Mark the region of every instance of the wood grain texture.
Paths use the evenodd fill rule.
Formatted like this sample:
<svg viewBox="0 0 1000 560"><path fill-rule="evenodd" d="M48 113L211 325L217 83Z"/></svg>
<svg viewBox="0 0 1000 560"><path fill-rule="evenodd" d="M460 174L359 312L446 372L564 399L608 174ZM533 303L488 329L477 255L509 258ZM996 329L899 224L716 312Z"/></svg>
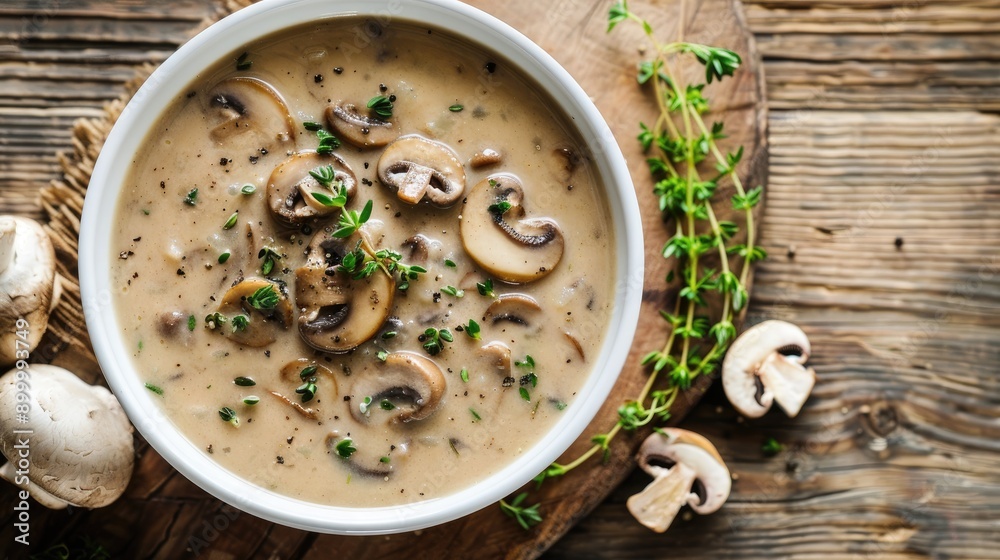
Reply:
<svg viewBox="0 0 1000 560"><path fill-rule="evenodd" d="M776 317L800 324L811 338L819 383L802 413L793 421L774 411L758 421L740 421L716 389L684 424L715 441L735 476L733 496L716 516L688 519L657 544L646 540L621 506L626 498L649 481L638 472L551 550L549 558L587 558L591 542L602 542L607 557L655 557L669 549L671 558L778 556L889 558L996 558L995 536L1000 528L994 508L1000 496L1000 478L995 469L1000 437L1000 348L995 344L1000 330L1000 190L996 179L1000 157L1000 118L974 113L803 111L773 113L771 119L771 174L762 241L772 257L758 267L750 322ZM770 459L759 450L766 437L776 437L786 449Z"/></svg>
<svg viewBox="0 0 1000 560"><path fill-rule="evenodd" d="M506 553L511 557L535 557L605 497L633 467L632 455L641 434L615 444L609 461L582 468L564 481L548 485L537 497L546 503L546 522L530 533L524 533L494 507L442 527L389 538L352 538L312 535L277 527L216 502L178 475L141 441L136 480L124 498L108 509L78 514L69 524L62 521L65 513L43 513L44 538L57 541L79 533L104 538L116 555L174 557L185 552L223 553L244 558L263 547L270 555L275 547L322 558L331 547L351 556L365 554L380 556L394 550L424 551L429 558L444 550L450 555L493 557ZM630 359L617 390L573 454L588 447L589 432L606 431L612 424L618 404L638 391L646 377L637 363L646 346L663 344L657 311L674 299L674 293L660 288L667 267L657 253L667 237L651 191L651 182L634 138L638 107L644 107L643 120L653 120L656 107L634 81L636 54L631 47L642 39L637 30L619 32L620 39L610 42L605 35L605 6L597 4L558 17L538 18L527 1L499 8L483 5L540 43L574 74L603 110L630 159L639 190L651 265L647 274L643 337ZM89 173L110 123L122 108L122 99L105 105L99 117L75 122L71 139L76 152L74 159L59 158L64 177L42 191L42 199L63 265L62 274L73 278L76 255L75 232ZM28 104L61 105L102 96L109 85L115 86L128 76L117 63L88 71L89 80L58 91L49 86L75 76L79 69L56 60L39 71L39 63L5 68L8 79L0 93L13 106ZM747 72L710 89L727 111L712 117L725 119L733 142L747 147L742 174L747 185L764 183L766 170L765 117L759 73ZM129 38L139 34L145 43L160 44L178 35L174 20L156 18L127 20L125 25L109 26L105 5L95 5L96 16L79 25L53 17L33 33L34 42L100 40L103 45L131 44ZM686 14L689 37L730 47L742 52L752 71L760 68L747 31L728 0L708 0L699 9L726 17L705 27L699 11ZM54 357L56 362L72 367L90 381L101 382L82 331L78 288L73 283L49 333L73 345ZM651 10L651 18L668 34L673 34L666 22L676 19L676 10ZM678 420L694 405L705 382L674 406ZM32 86L38 88L39 97L29 99L17 94ZM728 219L733 211L721 205L719 219ZM246 531L266 536L264 540L245 539ZM36 142L41 148L59 136L52 135ZM154 514L155 524L135 525ZM133 530L122 532L131 519ZM610 77L616 87L604 87ZM0 32L17 27L7 24ZM720 188L720 198L730 195Z"/></svg>

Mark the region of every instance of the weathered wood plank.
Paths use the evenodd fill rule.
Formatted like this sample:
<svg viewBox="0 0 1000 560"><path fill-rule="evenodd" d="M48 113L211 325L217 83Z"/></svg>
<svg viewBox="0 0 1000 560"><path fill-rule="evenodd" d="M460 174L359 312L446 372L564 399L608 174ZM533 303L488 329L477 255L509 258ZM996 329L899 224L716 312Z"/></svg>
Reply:
<svg viewBox="0 0 1000 560"><path fill-rule="evenodd" d="M622 502L649 482L644 474L635 474L604 505L552 549L550 558L581 557L596 540L607 556L694 558L768 555L824 558L854 554L883 558L996 557L992 536L999 528L993 506L1000 498L1000 480L994 468L999 447L1000 349L995 342L1000 329L1000 215L999 159L963 169L957 165L970 150L997 155L999 117L972 113L812 112L806 116L783 112L772 113L772 170L761 240L772 256L758 267L750 319L783 318L803 326L813 343L812 364L820 381L802 413L792 421L775 412L755 421L739 421L717 388L683 425L712 438L734 473L734 494L722 511L710 518L688 518L660 540L643 539L643 530L630 523ZM918 131L932 125L961 130L951 143ZM775 458L766 458L759 449L766 437L776 437L786 448ZM877 165L863 158L866 144L917 158L875 156ZM885 200L876 222L864 220L872 201ZM888 200L883 194L902 177L912 179ZM830 147L852 146L853 162ZM926 181L943 166L949 181ZM866 180L845 188L844 179L858 175Z"/></svg>

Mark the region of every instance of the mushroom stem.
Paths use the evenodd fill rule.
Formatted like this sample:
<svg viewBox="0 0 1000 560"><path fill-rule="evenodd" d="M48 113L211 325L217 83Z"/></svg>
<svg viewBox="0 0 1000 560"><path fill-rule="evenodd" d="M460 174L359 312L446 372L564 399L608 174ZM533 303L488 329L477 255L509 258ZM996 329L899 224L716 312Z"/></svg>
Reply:
<svg viewBox="0 0 1000 560"><path fill-rule="evenodd" d="M6 271L13 259L15 254L14 247L14 243L16 232L16 222L11 219L0 220L0 274Z"/></svg>
<svg viewBox="0 0 1000 560"><path fill-rule="evenodd" d="M689 502L698 503L697 495L689 491L699 475L696 471L680 462L671 467L671 476L658 476L638 494L631 496L627 501L627 507L630 512L641 524L654 531L662 533L669 527L682 506Z"/></svg>
<svg viewBox="0 0 1000 560"><path fill-rule="evenodd" d="M762 364L758 372L761 382L774 394L774 400L786 413L790 417L795 417L807 400L815 383L815 375L811 367L805 370L801 365L787 356L776 353L769 356Z"/></svg>

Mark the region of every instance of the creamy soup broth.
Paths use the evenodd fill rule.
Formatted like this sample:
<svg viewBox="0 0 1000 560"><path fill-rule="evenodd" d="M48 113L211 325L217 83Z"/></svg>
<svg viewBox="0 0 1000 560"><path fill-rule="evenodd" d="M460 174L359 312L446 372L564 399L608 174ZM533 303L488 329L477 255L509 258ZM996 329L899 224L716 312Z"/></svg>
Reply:
<svg viewBox="0 0 1000 560"><path fill-rule="evenodd" d="M566 411L589 375L603 340L612 302L615 269L606 199L578 135L556 105L498 55L466 45L444 31L398 21L380 22L346 18L325 20L256 42L224 58L175 100L138 150L114 220L114 299L125 339L137 367L169 419L210 458L245 479L279 493L318 503L357 507L406 503L451 494L498 471L532 446ZM303 341L298 322L305 311L297 302L297 271L308 264L310 244L338 228L339 209L291 226L274 217L267 198L272 172L291 155L317 150L320 132L303 127L308 121L341 138L327 119L327 108L338 102L355 104L360 115L374 118L365 103L379 94L394 101L390 122L397 136L415 135L453 149L465 177L464 191L454 204L442 208L425 200L411 205L378 178L378 161L388 147L357 147L346 141L333 151L352 169L357 181L346 209L360 211L373 200L370 220L346 242L352 251L363 234L366 248L398 251L402 262L426 268L403 292L395 270L387 320L379 323L373 337L350 351L321 351ZM520 208L507 211L510 222L545 218L557 223L564 245L559 263L525 281L503 281L494 269L522 257L505 255L502 244L475 260L463 247L461 221L477 219L494 235L493 211L468 208L473 189L493 176L502 188L516 177L524 190ZM426 399L395 379L379 385L387 370L386 356L405 363L411 358L440 368L440 398L428 414ZM226 295L242 278L269 285L291 309L291 322L255 310L243 300L224 306ZM325 279L366 293L389 276L380 267L371 278L355 280L330 270ZM234 333L233 316L241 314L249 318L248 332L273 336L273 342L245 344ZM435 355L425 349L427 328L447 329L452 338ZM265 99L274 91L286 102L288 120ZM351 312L386 303L366 297ZM314 396L305 403L300 389L312 379ZM467 334L470 319L481 327L478 341ZM537 242L548 233L537 227L529 232ZM496 295L479 293L488 278ZM237 377L251 378L256 385L237 385ZM509 295L532 297L537 308ZM333 157L308 155L325 166ZM217 312L228 322L210 327ZM377 396L362 415L364 397ZM270 256L274 267L264 275L262 268ZM237 98L220 104L219 93ZM418 247L406 240L424 235ZM227 407L237 418L226 422Z"/></svg>

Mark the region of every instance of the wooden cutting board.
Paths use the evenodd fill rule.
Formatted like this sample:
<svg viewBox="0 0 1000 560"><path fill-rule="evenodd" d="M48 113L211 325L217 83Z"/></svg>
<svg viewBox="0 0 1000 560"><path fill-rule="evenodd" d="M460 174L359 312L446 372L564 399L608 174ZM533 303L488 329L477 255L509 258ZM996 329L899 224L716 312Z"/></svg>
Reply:
<svg viewBox="0 0 1000 560"><path fill-rule="evenodd" d="M140 441L135 475L126 495L112 506L100 510L51 512L33 509L33 531L42 543L65 542L84 534L102 544L115 557L148 557L179 558L195 554L213 558L275 557L286 558L380 558L399 553L407 558L530 558L538 556L605 498L634 468L633 452L647 432L618 435L606 463L596 458L561 479L547 482L540 490L529 488L532 502L540 501L544 522L530 531L524 531L494 506L442 526L416 532L382 537L347 537L312 534L272 524L231 508L206 494L173 470L156 452ZM661 346L666 335L658 311L672 306L677 291L663 282L669 265L659 254L668 232L657 208L644 158L635 139L640 121L652 122L657 114L653 100L635 81L635 68L645 42L637 25L624 24L610 34L605 33L609 0L546 2L511 0L501 3L472 0L472 4L500 18L536 42L567 68L593 99L611 127L628 161L641 207L647 257L641 318L632 351L612 395L584 435L564 457L572 460L590 446L590 436L612 428L619 404L638 394L648 375L637 363L648 350ZM712 120L724 120L730 138L723 144L746 147L741 172L746 185L766 184L767 140L762 68L739 5L732 0L691 0L682 18L687 40L732 48L744 57L744 66L735 77L706 89L715 110ZM652 22L660 37L675 37L681 16L679 2L634 2L629 6ZM96 371L84 343L53 359L78 372ZM712 380L704 377L673 406L674 422L684 417ZM730 193L720 188L719 218L743 223L726 201ZM702 73L701 66L690 67L691 77ZM5 492L2 503L14 498Z"/></svg>

